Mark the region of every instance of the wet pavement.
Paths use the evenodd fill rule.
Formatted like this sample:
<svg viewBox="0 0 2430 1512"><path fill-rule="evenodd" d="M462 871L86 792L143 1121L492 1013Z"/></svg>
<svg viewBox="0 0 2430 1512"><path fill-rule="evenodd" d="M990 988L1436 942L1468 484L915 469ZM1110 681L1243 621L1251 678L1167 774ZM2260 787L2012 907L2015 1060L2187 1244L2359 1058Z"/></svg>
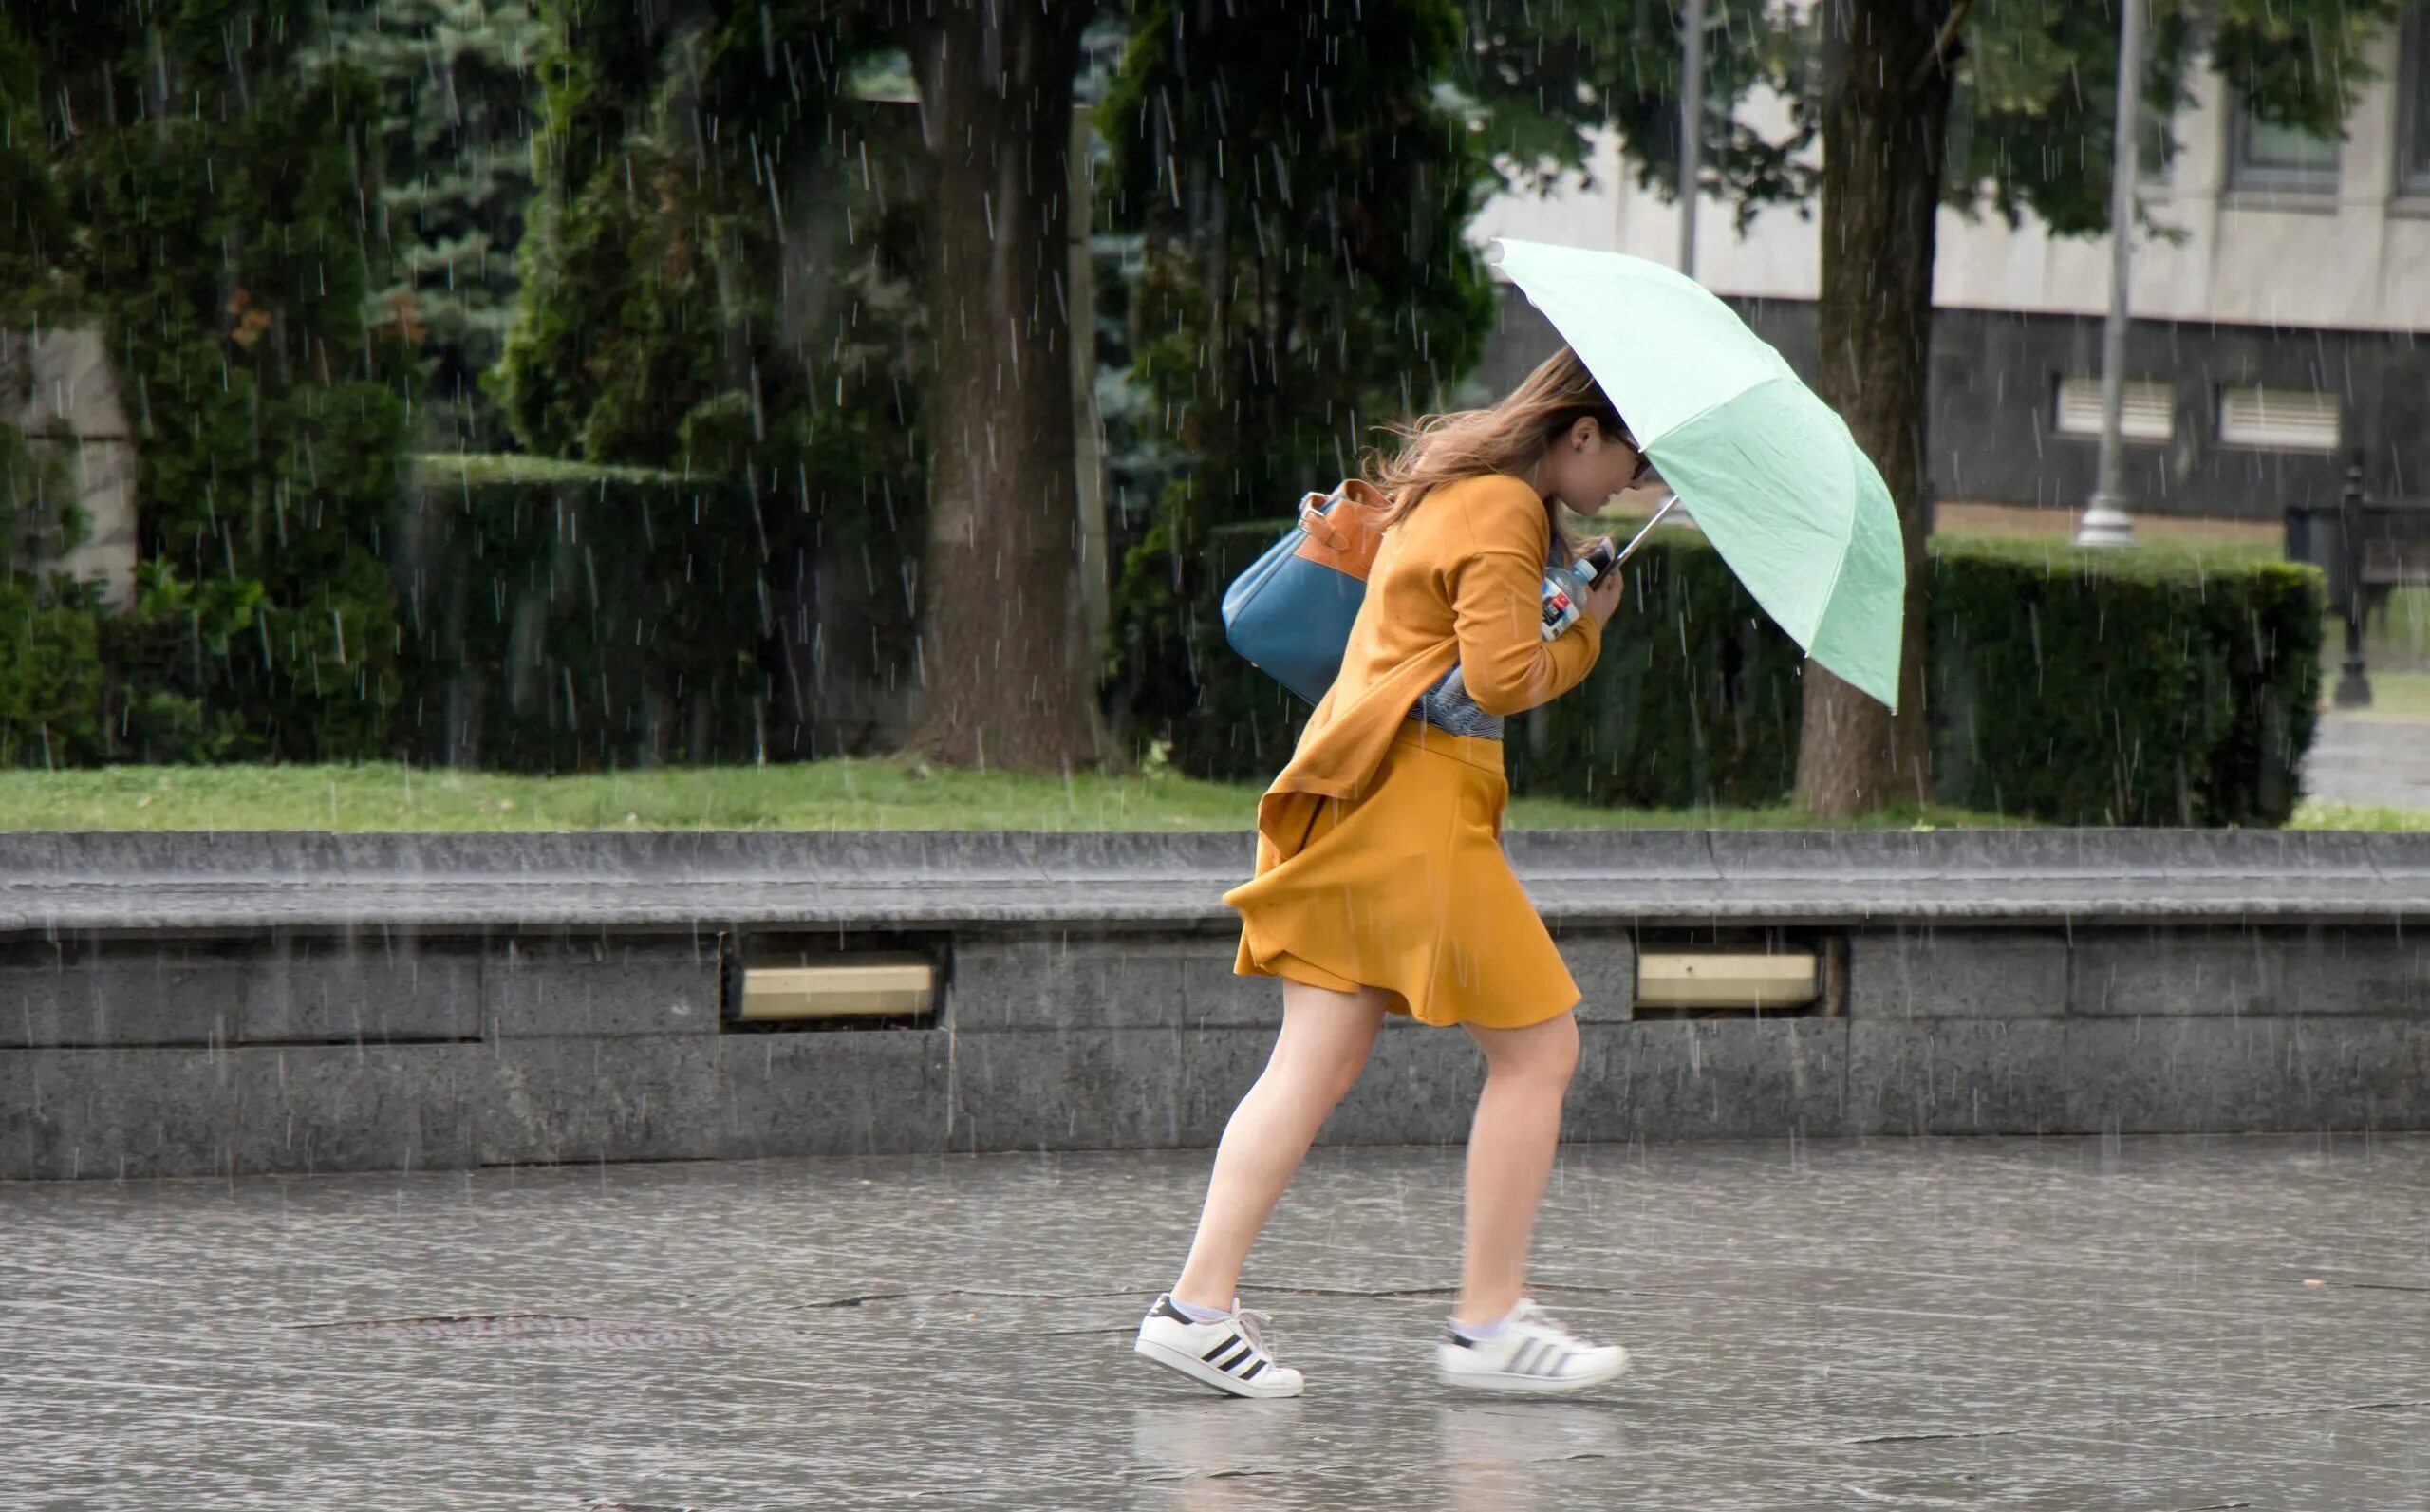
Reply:
<svg viewBox="0 0 2430 1512"><path fill-rule="evenodd" d="M0 1185L0 1507L68 1509L1004 1507L1275 1508L1687 1508L2409 1509L2430 1507L2430 1135L1590 1146L1566 1150L1539 1241L1541 1297L1560 1316L1635 1352L1632 1375L1592 1398L1516 1403L1452 1395L1425 1368L1457 1268L1457 1150L1319 1149L1252 1262L1248 1301L1274 1313L1278 1350L1310 1377L1302 1400L1246 1404L1209 1395L1131 1356L1131 1323L1179 1261L1206 1163L1203 1152L804 1161L130 1184Z"/></svg>
<svg viewBox="0 0 2430 1512"><path fill-rule="evenodd" d="M2324 713L2305 762L2304 794L2329 803L2418 810L2430 809L2430 722L2393 719L2377 717L2342 717Z"/></svg>

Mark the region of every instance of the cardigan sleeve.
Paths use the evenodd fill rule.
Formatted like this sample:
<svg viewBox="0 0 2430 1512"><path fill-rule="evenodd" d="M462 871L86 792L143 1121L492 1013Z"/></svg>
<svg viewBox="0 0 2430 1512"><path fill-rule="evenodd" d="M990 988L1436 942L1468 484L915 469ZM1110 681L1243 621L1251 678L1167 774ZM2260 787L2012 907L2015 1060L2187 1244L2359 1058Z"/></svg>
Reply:
<svg viewBox="0 0 2430 1512"><path fill-rule="evenodd" d="M1560 638L1546 643L1542 636L1542 583L1550 546L1550 524L1533 490L1514 479L1496 477L1471 493L1468 502L1468 553L1449 567L1449 577L1462 675L1470 698L1486 713L1508 718L1549 701L1582 681L1598 657L1601 625L1588 613Z"/></svg>

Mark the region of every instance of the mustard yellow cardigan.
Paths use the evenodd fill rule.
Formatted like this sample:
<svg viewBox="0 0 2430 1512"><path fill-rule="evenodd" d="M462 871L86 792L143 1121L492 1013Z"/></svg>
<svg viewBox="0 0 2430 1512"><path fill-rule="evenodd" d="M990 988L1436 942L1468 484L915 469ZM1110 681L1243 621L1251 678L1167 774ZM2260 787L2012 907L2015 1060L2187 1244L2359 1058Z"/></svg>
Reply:
<svg viewBox="0 0 2430 1512"><path fill-rule="evenodd" d="M1510 717L1548 701L1583 681L1599 654L1601 625L1589 614L1554 642L1542 640L1541 585L1552 543L1547 505L1529 484L1509 475L1486 473L1437 488L1383 536L1336 681L1312 715L1292 759L1260 801L1261 849L1306 833L1309 801L1358 797L1420 695L1457 663L1471 698L1487 713Z"/></svg>

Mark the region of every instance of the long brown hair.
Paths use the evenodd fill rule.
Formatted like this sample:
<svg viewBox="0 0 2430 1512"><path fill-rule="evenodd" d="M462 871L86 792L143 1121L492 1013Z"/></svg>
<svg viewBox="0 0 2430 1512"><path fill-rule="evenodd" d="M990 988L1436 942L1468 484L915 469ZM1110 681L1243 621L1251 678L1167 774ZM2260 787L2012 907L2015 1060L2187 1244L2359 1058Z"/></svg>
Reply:
<svg viewBox="0 0 2430 1512"><path fill-rule="evenodd" d="M1489 408L1426 416L1386 427L1403 442L1391 457L1371 450L1365 459L1369 479L1385 495L1388 503L1377 521L1384 529L1399 522L1435 489L1467 476L1497 472L1523 476L1542 457L1548 442L1581 418L1595 418L1608 440L1635 444L1617 409L1575 352L1565 345L1537 367L1510 395Z"/></svg>

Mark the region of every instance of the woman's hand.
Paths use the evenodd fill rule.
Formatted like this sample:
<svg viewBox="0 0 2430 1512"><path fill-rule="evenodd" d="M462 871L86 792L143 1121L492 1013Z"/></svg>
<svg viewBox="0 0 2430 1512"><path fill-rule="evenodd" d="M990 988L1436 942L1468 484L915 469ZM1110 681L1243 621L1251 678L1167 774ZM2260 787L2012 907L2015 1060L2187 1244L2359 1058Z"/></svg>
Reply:
<svg viewBox="0 0 2430 1512"><path fill-rule="evenodd" d="M1614 569L1587 587L1580 602L1583 612L1593 616L1599 626L1608 623L1622 601L1625 579L1622 573Z"/></svg>

